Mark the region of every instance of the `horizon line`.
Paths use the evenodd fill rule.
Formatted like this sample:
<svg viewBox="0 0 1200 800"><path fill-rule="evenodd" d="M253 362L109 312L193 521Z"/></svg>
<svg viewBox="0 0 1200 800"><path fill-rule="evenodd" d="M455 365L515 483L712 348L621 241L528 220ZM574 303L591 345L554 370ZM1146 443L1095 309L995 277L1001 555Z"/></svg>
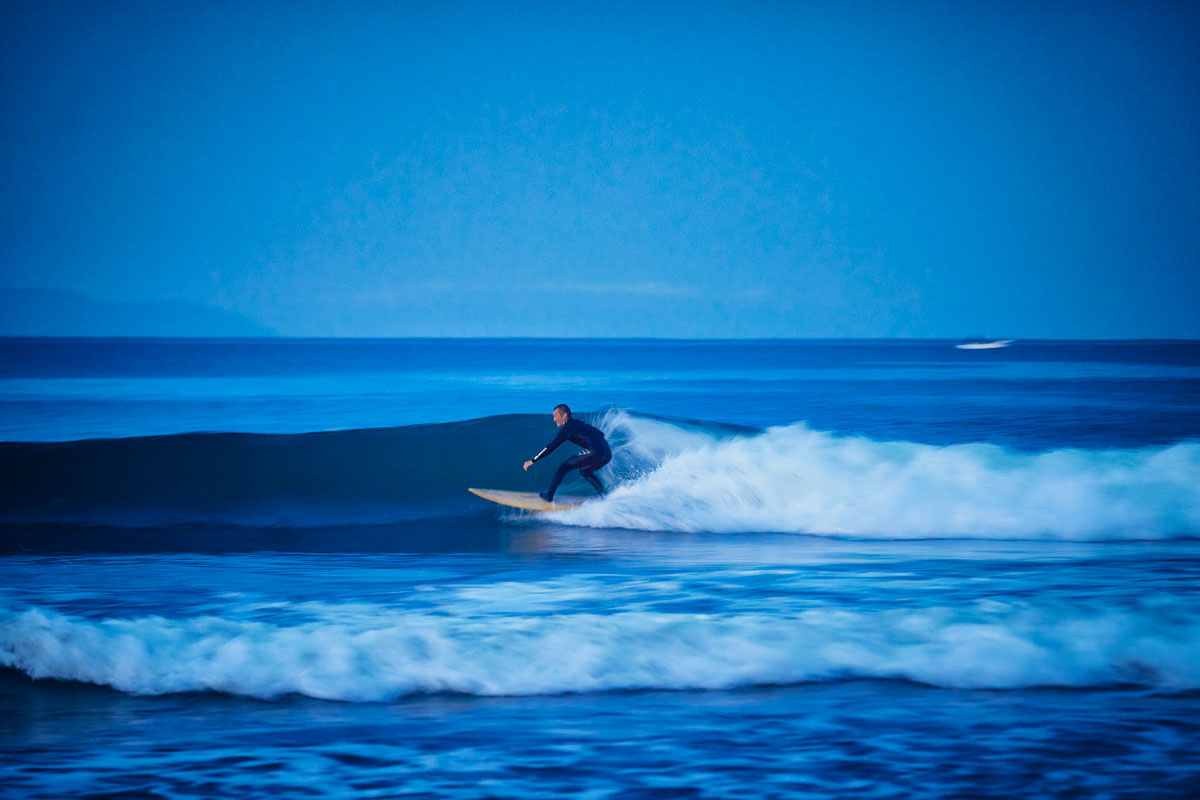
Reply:
<svg viewBox="0 0 1200 800"><path fill-rule="evenodd" d="M716 337L590 336L320 336L262 335L158 335L0 334L0 340L107 340L202 341L261 341L265 342L288 341L489 341L546 341L711 342L715 343L754 342L955 342L983 338L994 341L1006 338L929 336L925 337L884 336L876 337L816 336ZM1200 342L1200 338L1172 337L1095 337L1063 338L1015 337L1009 340L1013 344L1024 342Z"/></svg>

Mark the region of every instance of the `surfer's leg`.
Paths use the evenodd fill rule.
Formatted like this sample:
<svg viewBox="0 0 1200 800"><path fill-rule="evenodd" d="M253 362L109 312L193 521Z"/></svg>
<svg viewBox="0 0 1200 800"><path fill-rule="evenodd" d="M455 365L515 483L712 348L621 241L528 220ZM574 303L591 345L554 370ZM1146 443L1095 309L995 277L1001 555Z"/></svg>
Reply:
<svg viewBox="0 0 1200 800"><path fill-rule="evenodd" d="M604 456L594 456L589 459L587 465L582 467L579 474L594 487L598 494L602 495L606 494L606 490L601 482L594 473L608 463L611 459L611 454Z"/></svg>
<svg viewBox="0 0 1200 800"><path fill-rule="evenodd" d="M604 494L605 490L602 484L591 469L584 469L580 471L581 476L589 483L593 486L598 494Z"/></svg>
<svg viewBox="0 0 1200 800"><path fill-rule="evenodd" d="M552 501L554 495L558 487L568 472L574 469L578 469L585 464L588 456L575 456L561 463L552 478L548 489L539 496L548 501Z"/></svg>

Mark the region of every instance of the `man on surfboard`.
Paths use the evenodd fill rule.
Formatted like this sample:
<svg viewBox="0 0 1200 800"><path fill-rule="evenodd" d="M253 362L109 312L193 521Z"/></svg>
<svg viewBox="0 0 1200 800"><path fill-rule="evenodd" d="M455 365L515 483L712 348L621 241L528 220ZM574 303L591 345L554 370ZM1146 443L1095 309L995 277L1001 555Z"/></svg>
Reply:
<svg viewBox="0 0 1200 800"><path fill-rule="evenodd" d="M581 476L591 484L599 494L605 494L605 489L594 473L612 459L611 449L603 433L595 427L573 418L568 405L560 404L553 409L553 418L560 431L533 459L525 461L523 468L527 471L532 464L549 454L561 444L568 440L584 448L581 453L563 462L556 471L546 492L540 493L541 498L551 503L555 492L569 470L579 469Z"/></svg>

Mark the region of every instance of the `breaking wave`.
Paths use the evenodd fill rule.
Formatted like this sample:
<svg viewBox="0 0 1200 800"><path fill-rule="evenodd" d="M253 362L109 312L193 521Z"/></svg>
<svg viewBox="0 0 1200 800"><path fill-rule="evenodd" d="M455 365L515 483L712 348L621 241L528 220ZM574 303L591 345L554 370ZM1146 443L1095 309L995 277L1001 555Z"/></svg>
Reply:
<svg viewBox="0 0 1200 800"><path fill-rule="evenodd" d="M1142 539L1200 536L1200 443L1193 441L1138 449L1017 451L990 444L935 445L840 436L798 424L759 430L713 423L660 419L615 409L595 420L613 440L615 459L600 475L614 489L606 498L545 518L568 525L657 531L776 532L897 538ZM524 474L519 466L554 433L544 415L509 415L455 423L289 435L215 433L69 442L0 444L0 522L149 526L211 522L270 527L383 524L442 516L495 514L495 508L465 493L468 485L534 491L543 486L560 454Z"/></svg>
<svg viewBox="0 0 1200 800"><path fill-rule="evenodd" d="M498 616L402 612L377 606L304 604L296 609L305 619L287 624L210 616L179 619L152 617L91 620L36 608L0 613L0 664L34 678L87 682L141 695L205 691L260 698L297 694L340 701L383 701L411 694L452 692L479 695L528 695L643 689L718 689L864 678L909 680L940 687L1006 689L1046 686L1088 687L1131 684L1173 691L1200 688L1200 618L1184 608L1087 611L1076 608L982 601L966 608L863 610L818 607L781 614L763 612L692 614L639 611Z"/></svg>
<svg viewBox="0 0 1200 800"><path fill-rule="evenodd" d="M1121 450L1065 449L1039 453L1018 452L985 443L944 446L837 436L797 424L749 434L720 433L615 411L605 422L625 443L618 468L630 477L602 500L553 517L557 521L576 525L662 531L768 531L898 538L949 537L1093 539L1143 539L1200 536L1200 442Z"/></svg>

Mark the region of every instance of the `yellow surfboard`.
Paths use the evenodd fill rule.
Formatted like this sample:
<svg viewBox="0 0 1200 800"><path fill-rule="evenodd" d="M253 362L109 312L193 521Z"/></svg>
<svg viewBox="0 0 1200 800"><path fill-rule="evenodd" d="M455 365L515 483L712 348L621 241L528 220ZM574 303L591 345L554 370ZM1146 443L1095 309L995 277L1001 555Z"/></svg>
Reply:
<svg viewBox="0 0 1200 800"><path fill-rule="evenodd" d="M537 511L562 511L577 508L588 498L578 497L556 497L553 503L547 502L534 492L522 492L503 490L468 488L469 492L488 500L503 505L521 509Z"/></svg>

